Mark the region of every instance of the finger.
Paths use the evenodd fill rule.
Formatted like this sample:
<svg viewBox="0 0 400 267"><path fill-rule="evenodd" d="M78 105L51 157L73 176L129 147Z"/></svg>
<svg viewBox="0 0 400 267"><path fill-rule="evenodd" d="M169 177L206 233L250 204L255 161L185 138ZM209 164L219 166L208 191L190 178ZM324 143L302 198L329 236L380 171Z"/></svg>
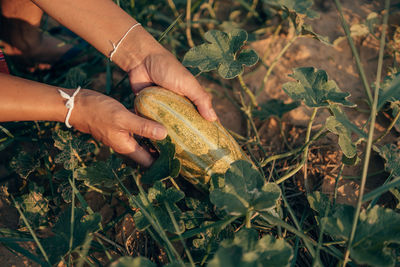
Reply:
<svg viewBox="0 0 400 267"><path fill-rule="evenodd" d="M176 64L171 64L171 67L166 69L171 73L164 75L165 79L161 81L157 81L155 82L166 88L176 92L187 97L195 104L199 112L206 120L213 121L217 120L217 116L212 106L211 96L207 93L192 74L175 59Z"/></svg>
<svg viewBox="0 0 400 267"><path fill-rule="evenodd" d="M139 164L147 167L151 165L154 160L148 151L147 151L137 143L137 141L126 131L118 131L113 133L111 138L105 144L111 147L116 152L123 155L127 156Z"/></svg>
<svg viewBox="0 0 400 267"><path fill-rule="evenodd" d="M152 164L154 160L148 151L147 151L137 143L133 136L130 140L125 143L126 147L126 153L120 153L126 156L127 156L139 164L143 166L148 167Z"/></svg>
<svg viewBox="0 0 400 267"><path fill-rule="evenodd" d="M132 133L155 140L160 140L164 139L167 135L167 131L165 127L159 123L140 117L132 113L129 113L123 122L122 125L128 132Z"/></svg>

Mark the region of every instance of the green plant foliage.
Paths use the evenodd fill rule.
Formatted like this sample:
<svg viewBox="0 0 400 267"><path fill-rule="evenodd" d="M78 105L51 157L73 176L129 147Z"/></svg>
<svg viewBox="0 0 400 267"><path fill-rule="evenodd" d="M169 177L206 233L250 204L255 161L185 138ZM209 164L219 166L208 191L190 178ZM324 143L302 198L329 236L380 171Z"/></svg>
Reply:
<svg viewBox="0 0 400 267"><path fill-rule="evenodd" d="M258 57L255 51L251 49L246 49L240 50L245 43L248 37L247 32L243 30L237 29L227 33L217 30L211 30L205 33L204 37L207 43L191 48L185 55L182 63L186 66L198 68L202 72L206 72L217 69L220 76L226 79L231 79L237 76L243 72L243 65L252 66L257 63Z"/></svg>
<svg viewBox="0 0 400 267"><path fill-rule="evenodd" d="M387 144L377 149L379 153L379 154L385 161L385 170L390 173L395 177L400 177L400 150L396 145L392 144Z"/></svg>
<svg viewBox="0 0 400 267"><path fill-rule="evenodd" d="M146 258L141 256L133 258L134 257L127 256L123 256L125 257L120 257L119 259L115 261L110 264L110 267L157 267L157 265Z"/></svg>
<svg viewBox="0 0 400 267"><path fill-rule="evenodd" d="M18 202L23 211L25 216L29 222L32 226L37 227L47 222L47 218L46 216L49 211L49 200L43 196L44 188L36 185L35 183L31 182L29 185L29 193L21 196ZM21 223L23 222L21 218Z"/></svg>
<svg viewBox="0 0 400 267"><path fill-rule="evenodd" d="M67 254L69 250L69 244L71 236L71 208L65 210L60 215L58 220L52 229L54 235L50 237L41 240L42 245L49 257L51 263L54 264L59 262L63 256ZM87 235L88 235L99 230L99 224L101 220L101 215L97 213L94 213L90 215L86 215L84 210L80 208L74 208L74 220L72 239L73 237L72 250L73 250L84 244Z"/></svg>
<svg viewBox="0 0 400 267"><path fill-rule="evenodd" d="M73 202L72 201L72 195L73 191L72 188L68 182L64 182L59 185L57 189L57 193L59 193L64 201L64 202L69 203Z"/></svg>
<svg viewBox="0 0 400 267"><path fill-rule="evenodd" d="M392 210L383 208L376 205L369 209L361 211L355 237L350 247L350 255L357 263L372 266L394 266L395 262L394 249L391 244L400 244L400 215ZM321 218L321 222L326 224L325 231L338 240L348 240L352 226L355 207L345 205L337 205L331 207L330 212L327 217ZM321 217L325 212L324 207L331 205L326 197L321 197L321 194L308 197L311 204L312 203L311 207L317 211Z"/></svg>
<svg viewBox="0 0 400 267"><path fill-rule="evenodd" d="M86 166L77 169L77 175L76 179L84 181L86 185L97 187L114 188L117 183L118 185L118 180L114 179L116 175L121 180L123 180L130 174L131 168L122 165L122 159L112 156L106 161L98 161Z"/></svg>
<svg viewBox="0 0 400 267"><path fill-rule="evenodd" d="M296 82L288 82L283 85L283 89L294 101L300 100L304 101L305 104L310 107L326 107L333 103L341 104L345 106L354 107L355 105L346 99L351 95L346 92L342 92L337 85L335 81L331 80L328 80L328 74L323 70L318 70L313 67L302 67L294 69L293 74L288 75L298 81Z"/></svg>
<svg viewBox="0 0 400 267"><path fill-rule="evenodd" d="M270 235L266 235L258 240L258 234L257 230L244 228L237 233L232 241L224 241L216 253L213 259L209 262L208 267L248 267L255 266L253 267L270 266L289 266L291 260L293 256L293 251L290 245L281 239L279 240Z"/></svg>
<svg viewBox="0 0 400 267"><path fill-rule="evenodd" d="M278 99L272 99L260 105L259 104L259 108L253 111L253 116L260 119L261 120L266 120L271 117L276 117L280 119L282 118L284 114L298 107L301 104L298 102L294 102L287 104L285 104L282 100Z"/></svg>
<svg viewBox="0 0 400 267"><path fill-rule="evenodd" d="M85 142L81 138L73 136L71 132L59 130L53 133L54 145L57 148L61 151L56 157L55 160L56 163L63 163L65 169L70 170L77 168L80 160L89 153L93 151L94 147L93 144Z"/></svg>
<svg viewBox="0 0 400 267"><path fill-rule="evenodd" d="M221 189L214 189L210 194L210 201L219 208L224 210L233 215L246 215L249 210L261 211L265 211L275 207L277 201L281 195L280 187L273 183L265 183L264 179L258 171L254 169L250 163L246 161L240 160L231 164L231 166L225 174L225 186Z"/></svg>
<svg viewBox="0 0 400 267"><path fill-rule="evenodd" d="M159 180L169 177L173 178L177 177L180 171L181 167L180 162L175 156L175 145L171 141L169 135L167 138L161 141L156 142L156 146L158 150L160 155L158 158L144 174L141 178L141 182L147 184L151 184Z"/></svg>
<svg viewBox="0 0 400 267"><path fill-rule="evenodd" d="M40 166L40 156L35 154L29 153L23 150L24 151L20 151L15 157L14 156L10 162L10 167L17 173L18 173L21 178L25 179Z"/></svg>
<svg viewBox="0 0 400 267"><path fill-rule="evenodd" d="M201 201L197 199L186 197L185 200L186 205L190 210L183 212L182 216L182 220L184 221L186 230L187 229L192 229L199 226L206 220L211 220L212 218L211 219L212 208L208 201L204 201L204 200Z"/></svg>
<svg viewBox="0 0 400 267"><path fill-rule="evenodd" d="M391 102L391 105L390 106L392 110L392 116L395 117L400 111L400 101L395 101L397 102ZM398 119L395 124L394 127L397 131L398 132L400 132L400 119Z"/></svg>
<svg viewBox="0 0 400 267"><path fill-rule="evenodd" d="M172 233L176 233L174 226L165 206L165 203L167 203L171 209L174 217L178 224L180 232L184 231L184 223L182 219L182 212L176 204L176 202L182 200L185 196L183 192L178 190L173 187L166 189L166 187L161 181L157 181L149 190L147 196L149 201L152 206L151 209L148 205L144 205L145 201L142 201L139 197L135 197L147 208L147 211L151 214L153 210L155 217L159 220L162 227L167 231ZM140 210L134 214L134 218L136 226L139 230L143 230L150 226L150 223Z"/></svg>
<svg viewBox="0 0 400 267"><path fill-rule="evenodd" d="M329 38L325 36L323 36L319 34L314 32L311 25L306 24L302 24L300 30L300 34L304 36L310 36L315 39L325 44L330 45L332 44L329 42Z"/></svg>
<svg viewBox="0 0 400 267"><path fill-rule="evenodd" d="M339 136L339 141L338 143L342 150L344 155L348 158L350 159L356 157L357 153L357 148L355 144L353 142L351 136L351 131L345 126L341 123L333 116L327 118L326 122L326 126L328 130L335 134Z"/></svg>
<svg viewBox="0 0 400 267"><path fill-rule="evenodd" d="M377 108L377 110L379 110L384 106L386 102L389 102L400 101L400 72L396 73L385 77L381 85L380 91L379 94L379 98Z"/></svg>
<svg viewBox="0 0 400 267"><path fill-rule="evenodd" d="M296 13L305 15L310 18L314 18L318 17L318 13L315 11L310 9L314 3L315 2L312 0L263 0L263 3L272 7L283 10L287 12L294 12Z"/></svg>

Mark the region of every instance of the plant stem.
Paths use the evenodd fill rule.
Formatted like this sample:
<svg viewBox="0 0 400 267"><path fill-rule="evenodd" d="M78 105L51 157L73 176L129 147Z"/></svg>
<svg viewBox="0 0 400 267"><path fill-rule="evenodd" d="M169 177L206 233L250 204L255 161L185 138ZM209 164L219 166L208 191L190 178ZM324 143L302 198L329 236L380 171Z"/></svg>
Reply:
<svg viewBox="0 0 400 267"><path fill-rule="evenodd" d="M19 205L15 200L13 196L12 195L10 196L14 203L14 204L20 215L25 224L32 236L39 249L46 261L49 266L52 266L47 255L47 254L44 249L35 233L31 227L27 219L21 209Z"/></svg>
<svg viewBox="0 0 400 267"><path fill-rule="evenodd" d="M370 157L373 140L374 129L375 125L380 84L382 70L383 58L385 43L386 33L389 11L390 4L390 0L385 0L385 12L383 22L379 54L377 73L375 89L373 102L371 114L371 118L366 149L363 167L360 189L360 192L358 197L357 204L353 220L352 228L347 245L342 266L345 267L349 259L350 247L354 239L360 212L364 193ZM338 3L338 0L334 1Z"/></svg>
<svg viewBox="0 0 400 267"><path fill-rule="evenodd" d="M400 108L398 112L396 115L388 127L388 129L387 127L384 133L383 133L373 141L373 144L375 144L381 141L391 130L394 126L398 120L400 116Z"/></svg>
<svg viewBox="0 0 400 267"><path fill-rule="evenodd" d="M285 196L284 191L284 186L282 183L283 190L282 194L282 198L286 207L287 208L296 227L299 231L302 231L301 227L295 215L293 210L289 204ZM315 257L315 252L313 248L311 243L309 241L303 240L306 247L310 253L313 258Z"/></svg>
<svg viewBox="0 0 400 267"><path fill-rule="evenodd" d="M192 257L190 252L183 238L182 237L181 232L175 218L171 209L168 203L169 202L164 201L165 206L172 222L176 231L177 232L182 245L183 246L190 263L192 267L195 267L195 264Z"/></svg>
<svg viewBox="0 0 400 267"><path fill-rule="evenodd" d="M188 43L190 47L194 47L195 46L192 38L191 31L191 0L187 0L186 11L186 35Z"/></svg>
<svg viewBox="0 0 400 267"><path fill-rule="evenodd" d="M308 125L305 139L305 143L307 143L309 142L312 128L312 125L317 113L318 109L319 108L314 108ZM307 174L307 163L309 146L305 147L303 156L304 164L304 179L306 190L307 191L309 191L308 185Z"/></svg>
<svg viewBox="0 0 400 267"><path fill-rule="evenodd" d="M372 103L373 101L371 90L364 71L358 52L356 48L350 32L349 26L344 18L342 8L340 3L339 0L334 0L337 8L339 12L341 21L342 22L342 26L346 34L347 39L351 49L356 62L357 67L363 83L366 93L368 97L369 103Z"/></svg>
<svg viewBox="0 0 400 267"><path fill-rule="evenodd" d="M272 162L272 161L284 158L294 155L302 151L313 142L319 138L319 137L325 133L325 126L323 126L310 140L310 141L302 146L287 152L280 154L271 156L266 159L262 162L261 161L261 166L264 167L270 162Z"/></svg>
<svg viewBox="0 0 400 267"><path fill-rule="evenodd" d="M243 76L240 74L237 76L242 89L249 97L253 106L255 107L259 106L258 105L256 98L249 88L247 86L244 81Z"/></svg>
<svg viewBox="0 0 400 267"><path fill-rule="evenodd" d="M283 182L286 180L291 177L295 174L303 167L307 160L308 156L308 151L309 145L306 145L305 148L304 148L302 161L291 171L287 174L282 177L275 182L278 184ZM314 108L308 124L305 141L306 144L308 143L309 144L312 126L318 110L318 108ZM318 131L321 132L321 131L322 130Z"/></svg>
<svg viewBox="0 0 400 267"><path fill-rule="evenodd" d="M251 228L251 220L253 213L251 210L248 210L246 214L245 225L246 228Z"/></svg>
<svg viewBox="0 0 400 267"><path fill-rule="evenodd" d="M276 57L273 61L269 67L260 87L259 88L256 93L256 96L260 95L260 94L264 88L265 84L267 84L268 79L279 60L285 53L295 41L299 36L298 35L294 35L284 47Z"/></svg>

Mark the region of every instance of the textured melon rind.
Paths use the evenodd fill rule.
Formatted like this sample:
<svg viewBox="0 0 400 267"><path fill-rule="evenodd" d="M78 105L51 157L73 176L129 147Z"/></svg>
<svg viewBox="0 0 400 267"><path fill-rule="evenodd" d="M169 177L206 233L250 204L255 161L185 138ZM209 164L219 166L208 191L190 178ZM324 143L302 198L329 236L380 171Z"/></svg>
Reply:
<svg viewBox="0 0 400 267"><path fill-rule="evenodd" d="M176 156L181 162L182 167L181 174L183 176L193 183L207 183L213 173L224 173L229 167L231 163L240 159L249 160L237 143L224 128L219 122L210 122L204 119L198 112L192 103L184 97L167 90L160 87L148 87L140 92L135 99L135 109L140 115L158 122L162 124L166 127L171 140L175 144L176 152Z"/></svg>

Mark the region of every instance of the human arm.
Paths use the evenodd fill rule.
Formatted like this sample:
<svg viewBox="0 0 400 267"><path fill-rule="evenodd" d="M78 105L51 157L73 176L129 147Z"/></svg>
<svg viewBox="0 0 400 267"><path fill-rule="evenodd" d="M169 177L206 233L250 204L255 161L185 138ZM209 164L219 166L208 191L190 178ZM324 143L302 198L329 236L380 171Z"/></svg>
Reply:
<svg viewBox="0 0 400 267"><path fill-rule="evenodd" d="M152 84L156 84L189 98L197 107L201 115L208 120L214 120L217 118L211 104L211 97L204 90L197 81L189 72L186 68L182 66L176 58L156 41L143 27L135 27L122 43L113 57L113 61L124 70L128 72L132 88L136 92ZM113 48L112 44L116 44L132 25L137 23L135 20L110 0L31 0L51 16L89 42L103 54L109 56Z"/></svg>
<svg viewBox="0 0 400 267"><path fill-rule="evenodd" d="M122 104L112 98L91 90L83 89L75 96L75 105L69 121L74 128L82 132L91 134L93 137L114 149L117 152L128 156L142 165L149 166L153 160L151 156L147 151L140 147L132 136L134 134L158 140L164 139L167 133L163 126L155 122L144 119L127 110ZM65 99L63 99L58 91L60 88L0 73L0 122L11 121L29 121L40 120L64 122L68 111L65 105ZM68 94L72 95L75 89L61 89Z"/></svg>

